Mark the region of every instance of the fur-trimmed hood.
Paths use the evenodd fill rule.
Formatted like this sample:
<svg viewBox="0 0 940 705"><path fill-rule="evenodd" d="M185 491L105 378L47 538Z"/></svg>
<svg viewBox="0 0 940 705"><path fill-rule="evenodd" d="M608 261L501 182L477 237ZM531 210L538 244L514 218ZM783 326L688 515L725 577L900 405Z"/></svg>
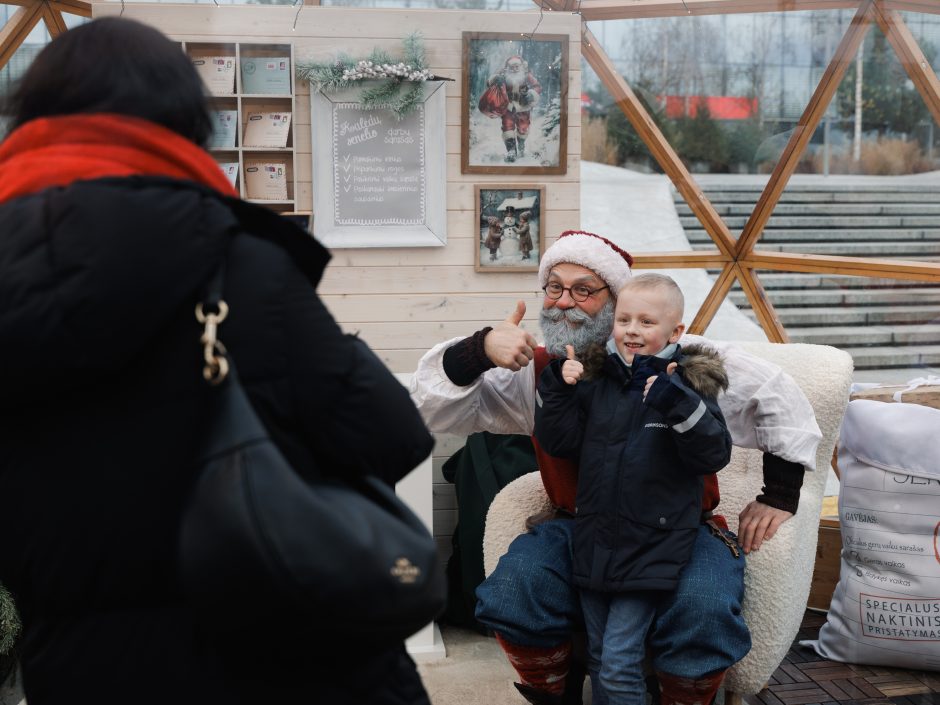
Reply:
<svg viewBox="0 0 940 705"><path fill-rule="evenodd" d="M729 387L729 379L721 355L716 351L700 344L693 344L686 347L681 348L678 362L684 378L688 385L696 391L704 396L715 398Z"/></svg>

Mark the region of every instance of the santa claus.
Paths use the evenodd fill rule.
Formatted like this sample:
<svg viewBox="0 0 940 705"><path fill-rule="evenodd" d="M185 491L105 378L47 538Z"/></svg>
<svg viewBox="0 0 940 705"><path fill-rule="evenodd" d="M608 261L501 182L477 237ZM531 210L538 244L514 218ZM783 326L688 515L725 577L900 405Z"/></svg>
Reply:
<svg viewBox="0 0 940 705"><path fill-rule="evenodd" d="M533 74L528 70L528 64L521 56L513 55L506 60L503 68L488 79L487 86L497 85L505 88L507 100L505 109L500 114L503 140L507 149L506 162L512 162L525 155L525 143L531 123L531 111L538 103L542 90L541 86Z"/></svg>

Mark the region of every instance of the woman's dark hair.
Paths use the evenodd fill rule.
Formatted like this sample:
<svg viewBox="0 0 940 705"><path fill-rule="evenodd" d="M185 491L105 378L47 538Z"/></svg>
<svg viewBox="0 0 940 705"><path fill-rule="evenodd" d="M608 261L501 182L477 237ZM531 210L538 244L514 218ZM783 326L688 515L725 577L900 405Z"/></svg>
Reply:
<svg viewBox="0 0 940 705"><path fill-rule="evenodd" d="M83 24L60 35L42 50L4 103L2 113L9 118L9 132L35 118L75 114L112 113L139 117L161 125L204 147L211 133L211 124L202 81L181 48L156 29L135 21L121 18L102 18Z"/></svg>

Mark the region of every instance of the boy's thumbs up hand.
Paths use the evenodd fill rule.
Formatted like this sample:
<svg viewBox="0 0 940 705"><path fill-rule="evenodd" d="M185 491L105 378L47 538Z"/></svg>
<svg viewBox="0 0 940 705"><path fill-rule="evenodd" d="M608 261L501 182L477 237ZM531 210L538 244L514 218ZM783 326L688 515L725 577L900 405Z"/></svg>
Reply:
<svg viewBox="0 0 940 705"><path fill-rule="evenodd" d="M562 366L562 375L563 379L567 384L572 385L576 384L581 378L584 371L583 364L576 359L574 349L572 345L566 345L567 359Z"/></svg>
<svg viewBox="0 0 940 705"><path fill-rule="evenodd" d="M648 376L643 393L643 400L645 401L650 389L659 377L658 375ZM671 362L667 366L666 371L666 375L672 375L679 365L675 362Z"/></svg>
<svg viewBox="0 0 940 705"><path fill-rule="evenodd" d="M516 371L529 364L534 356L534 351L537 346L534 338L519 326L526 312L525 302L520 300L517 304L515 310L503 321L494 326L484 339L484 352L489 360L496 366Z"/></svg>

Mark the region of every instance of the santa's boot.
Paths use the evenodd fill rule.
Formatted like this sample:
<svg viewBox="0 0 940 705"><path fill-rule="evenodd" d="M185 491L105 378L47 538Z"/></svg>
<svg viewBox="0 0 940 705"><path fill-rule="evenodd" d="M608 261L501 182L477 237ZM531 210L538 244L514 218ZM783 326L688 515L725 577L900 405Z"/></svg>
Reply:
<svg viewBox="0 0 940 705"><path fill-rule="evenodd" d="M519 136L516 141L517 143L516 150L517 158L522 158L525 154L525 138Z"/></svg>
<svg viewBox="0 0 940 705"><path fill-rule="evenodd" d="M516 138L509 138L505 140L505 144L507 152L505 159L506 162L514 162L516 158Z"/></svg>
<svg viewBox="0 0 940 705"><path fill-rule="evenodd" d="M685 678L660 672L656 674L659 681L661 705L710 705L714 702L715 696L722 683L726 671L719 671L700 678Z"/></svg>
<svg viewBox="0 0 940 705"><path fill-rule="evenodd" d="M520 676L522 683L514 683L517 689L532 705L566 705L571 701L566 698L565 685L570 663L571 647L570 643L565 643L552 647L532 647L519 645L508 642L497 633L495 638L506 654L511 664Z"/></svg>
<svg viewBox="0 0 940 705"><path fill-rule="evenodd" d="M526 700L533 705L565 705L563 696L549 693L521 683L514 683L515 687Z"/></svg>
<svg viewBox="0 0 940 705"><path fill-rule="evenodd" d="M562 701L563 705L582 705L583 701L583 693L585 680L587 676L587 668L585 663L577 657L576 649L573 654L568 673L565 679L565 688Z"/></svg>

